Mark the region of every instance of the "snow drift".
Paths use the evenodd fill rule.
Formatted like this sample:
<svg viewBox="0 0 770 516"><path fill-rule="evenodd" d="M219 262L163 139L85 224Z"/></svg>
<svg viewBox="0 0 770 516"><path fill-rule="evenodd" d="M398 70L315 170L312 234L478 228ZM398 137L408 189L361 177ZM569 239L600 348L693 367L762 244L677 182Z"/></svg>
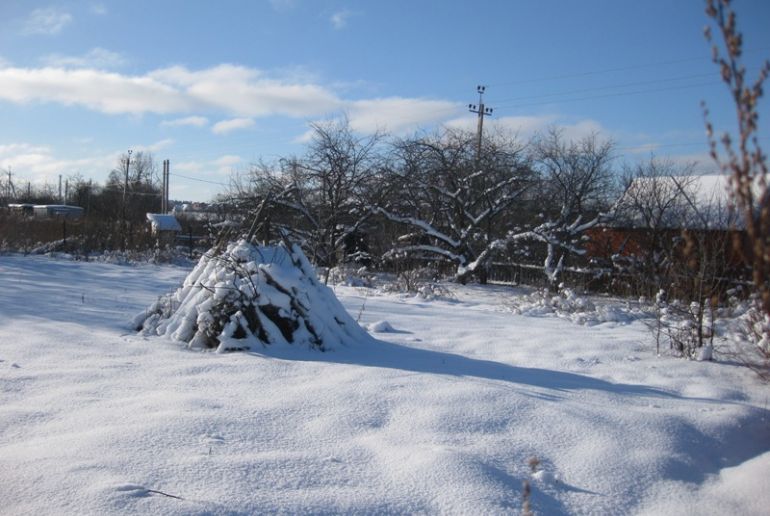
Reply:
<svg viewBox="0 0 770 516"><path fill-rule="evenodd" d="M191 349L215 348L219 351L250 349L257 346L280 344L304 345L321 351L369 340L369 336L346 311L329 288L319 282L314 269L298 246L284 246L258 247L241 240L230 244L224 252L215 248L206 253L175 293L162 297L134 319L134 328L146 334L157 334L187 343Z"/></svg>

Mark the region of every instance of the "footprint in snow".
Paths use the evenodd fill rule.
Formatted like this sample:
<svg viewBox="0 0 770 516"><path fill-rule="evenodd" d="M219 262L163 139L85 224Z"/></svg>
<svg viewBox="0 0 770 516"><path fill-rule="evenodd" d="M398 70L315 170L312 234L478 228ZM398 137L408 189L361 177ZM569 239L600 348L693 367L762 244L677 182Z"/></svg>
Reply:
<svg viewBox="0 0 770 516"><path fill-rule="evenodd" d="M18 369L22 367L20 365L16 363L12 363L11 366L13 368L15 368Z"/></svg>

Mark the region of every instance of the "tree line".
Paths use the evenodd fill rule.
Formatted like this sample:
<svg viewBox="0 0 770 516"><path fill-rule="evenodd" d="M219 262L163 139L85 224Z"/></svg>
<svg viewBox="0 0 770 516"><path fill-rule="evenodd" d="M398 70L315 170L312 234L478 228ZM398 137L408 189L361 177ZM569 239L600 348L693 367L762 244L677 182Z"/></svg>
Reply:
<svg viewBox="0 0 770 516"><path fill-rule="evenodd" d="M246 214L260 213L259 227L264 240L282 234L301 243L318 266L331 267L348 262L377 262L380 266L400 260L432 264L462 282L474 279L485 283L492 262L502 255L530 260L541 259L550 282L556 283L567 262L585 255L583 244L585 232L603 220L622 188L613 164L613 143L592 133L573 142L555 128L527 142L501 131L485 134L480 149L474 132L445 128L435 132L393 139L381 133L363 136L356 134L344 119L313 125L311 138L303 155L283 158L271 163L258 163L247 174L234 178L232 190L219 200Z"/></svg>
<svg viewBox="0 0 770 516"><path fill-rule="evenodd" d="M103 184L87 179L79 173L66 178L60 195L58 185L45 184L9 189L14 195L6 195L5 203L34 204L66 204L83 207L85 218L81 221L71 221L66 230L59 221L27 219L20 219L7 211L1 220L4 247L21 250L28 250L41 243L70 239L66 246L60 246L62 250L84 252L120 249L145 249L154 245L147 229L146 213L160 211L162 188L156 160L151 152L137 151L130 156L126 153L120 156Z"/></svg>

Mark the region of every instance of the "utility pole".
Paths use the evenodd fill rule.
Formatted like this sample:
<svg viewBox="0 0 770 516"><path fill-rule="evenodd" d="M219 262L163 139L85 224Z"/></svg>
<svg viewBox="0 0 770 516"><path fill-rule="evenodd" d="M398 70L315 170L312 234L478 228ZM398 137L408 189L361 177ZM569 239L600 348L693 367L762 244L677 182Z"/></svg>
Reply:
<svg viewBox="0 0 770 516"><path fill-rule="evenodd" d="M470 104L468 106L470 112L478 114L477 139L477 163L479 163L481 159L482 148L482 144L483 122L484 116L491 116L493 111L492 108L485 107L483 100L483 95L485 91L485 86L481 85L476 87L479 94L479 101L478 105Z"/></svg>
<svg viewBox="0 0 770 516"><path fill-rule="evenodd" d="M161 200L160 213L165 215L165 202L166 180L166 173L167 161L163 159L162 166L163 164L162 175L162 188L161 197L160 202Z"/></svg>
<svg viewBox="0 0 770 516"><path fill-rule="evenodd" d="M163 160L163 184L161 204L161 212L165 214L169 211L168 201L169 193L169 187L170 165L170 160Z"/></svg>
<svg viewBox="0 0 770 516"><path fill-rule="evenodd" d="M169 203L170 189L170 160L167 160L166 183L165 198L165 202L166 214L170 211Z"/></svg>
<svg viewBox="0 0 770 516"><path fill-rule="evenodd" d="M123 191L122 214L122 231L123 235L122 242L122 250L125 251L127 241L126 214L127 195L128 185L128 181L130 162L132 151L130 148L127 153L125 173L124 187Z"/></svg>
<svg viewBox="0 0 770 516"><path fill-rule="evenodd" d="M58 185L58 192L59 202L62 203L62 176L60 173L58 177L59 178Z"/></svg>

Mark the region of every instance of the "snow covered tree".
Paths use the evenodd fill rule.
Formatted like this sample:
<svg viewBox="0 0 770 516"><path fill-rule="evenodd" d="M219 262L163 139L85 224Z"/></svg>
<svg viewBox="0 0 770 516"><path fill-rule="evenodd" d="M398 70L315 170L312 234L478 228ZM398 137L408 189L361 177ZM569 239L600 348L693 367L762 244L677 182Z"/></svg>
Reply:
<svg viewBox="0 0 770 516"><path fill-rule="evenodd" d="M449 131L436 137L406 140L399 143L398 178L404 186L396 189L402 195L377 210L389 219L409 227L410 231L401 236L392 253L409 253L451 261L456 267L455 280L464 281L474 275L483 282L493 257L512 246L534 241L546 244L545 271L551 283L556 284L567 254L585 254L582 244L585 231L598 223L612 193L611 142L601 141L595 134L576 142L566 142L555 128L528 147L508 138L487 137L480 161L476 158L473 134ZM533 217L533 206L538 206L539 215Z"/></svg>
<svg viewBox="0 0 770 516"><path fill-rule="evenodd" d="M585 251L582 247L584 232L599 223L602 212L608 208L613 192L613 173L611 167L613 143L608 140L601 140L595 133L576 141L566 141L559 130L552 128L534 142L534 161L542 180L541 194L544 222L533 229L539 240L546 242L547 254L544 264L545 272L551 285L556 285L564 265L564 259L569 254L583 255Z"/></svg>
<svg viewBox="0 0 770 516"><path fill-rule="evenodd" d="M501 228L506 222L504 216L533 183L534 176L525 152L525 146L515 140L499 134L486 138L480 159L476 156L475 135L463 131L445 130L437 135L403 139L395 144L395 173L391 178L397 185L398 196L377 207L377 212L407 228L389 254L419 256L451 262L456 268L456 278L464 282L472 273L485 282L488 262L471 270L466 267L474 261L502 234Z"/></svg>

